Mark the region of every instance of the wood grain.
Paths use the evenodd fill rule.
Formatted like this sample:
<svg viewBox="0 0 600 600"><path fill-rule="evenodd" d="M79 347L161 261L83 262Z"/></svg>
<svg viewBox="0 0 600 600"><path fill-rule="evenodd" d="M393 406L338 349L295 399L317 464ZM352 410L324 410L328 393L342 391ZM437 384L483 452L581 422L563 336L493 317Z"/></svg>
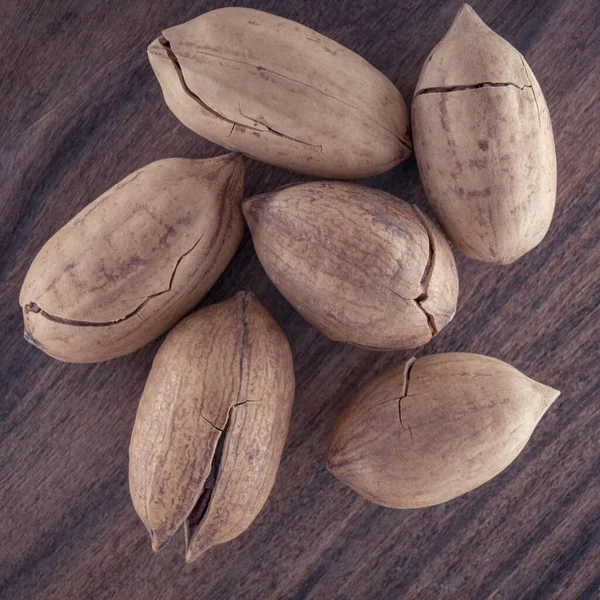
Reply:
<svg viewBox="0 0 600 600"><path fill-rule="evenodd" d="M168 110L146 57L146 46L161 30L225 3L200 0L167 2L98 0L5 0L0 11L2 27L0 161L4 170L0 204L0 256L2 340L0 350L0 540L0 598L189 599L490 599L594 599L600 596L600 459L598 455L600 318L599 245L600 214L599 17L594 0L476 1L473 7L490 26L523 53L542 87L553 119L558 159L558 196L554 220L543 244L509 267L491 266L456 255L461 287L457 316L431 343L413 354L464 351L494 355L563 393L542 420L522 454L501 476L452 502L424 510L395 511L370 504L330 476L325 468L328 438L336 415L358 387L412 352L376 353L329 341L304 322L267 279L255 255L249 235L202 305L229 298L240 288L253 291L282 326L291 343L297 379L297 393L287 445L272 496L251 528L234 542L214 548L196 563L185 566L181 538L153 556L146 532L131 506L127 483L127 449L139 397L160 340L131 355L98 365L69 365L52 360L24 341L17 293L31 260L51 234L110 186L150 161L171 156L194 158L214 156L223 151L184 128ZM408 104L425 57L447 29L459 7L459 1L308 0L304 2L244 1L244 5L293 18L358 52L397 84ZM389 172L366 182L414 203L430 215L413 157ZM306 178L247 160L246 194L262 193Z"/></svg>

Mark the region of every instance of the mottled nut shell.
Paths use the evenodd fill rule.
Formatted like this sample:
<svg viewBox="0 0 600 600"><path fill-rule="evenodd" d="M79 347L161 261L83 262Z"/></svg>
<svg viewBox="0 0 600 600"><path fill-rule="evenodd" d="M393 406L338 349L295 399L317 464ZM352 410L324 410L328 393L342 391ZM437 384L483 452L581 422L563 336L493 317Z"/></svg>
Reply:
<svg viewBox="0 0 600 600"><path fill-rule="evenodd" d="M500 263L511 263L540 243L549 228L554 209L556 193L556 157L551 123L547 106L539 85L521 54L482 22L470 6L464 5L447 34L432 51L423 68L412 105L412 118L415 152L424 186L432 207L446 234L460 251L471 258Z"/></svg>
<svg viewBox="0 0 600 600"><path fill-rule="evenodd" d="M23 311L26 339L54 358L70 362L95 362L111 359L138 349L167 330L200 301L226 267L240 242L244 226L240 205L243 192L243 164L241 156L230 154L213 159L197 160L174 158L157 161L134 172L90 204L52 237L42 248L29 269L21 290L20 301Z"/></svg>
<svg viewBox="0 0 600 600"><path fill-rule="evenodd" d="M248 528L265 503L274 483L288 429L294 393L294 378L291 352L284 334L266 310L250 292L240 292L232 299L200 310L187 317L170 332L156 356L140 402L130 445L130 490L135 510L149 530L154 551L162 547L183 523L186 535L186 559L189 563L212 546L231 540ZM216 481L210 482L211 465L216 465ZM215 456L219 444L222 448L221 456Z"/></svg>
<svg viewBox="0 0 600 600"><path fill-rule="evenodd" d="M206 13L186 23L168 29L148 47L149 60L161 86L167 105L182 123L200 135L227 148L241 152L255 159L300 172L324 177L348 179L372 176L390 169L410 154L409 123L406 106L397 88L381 73L354 52L298 23L260 11L243 8L223 8Z"/></svg>
<svg viewBox="0 0 600 600"><path fill-rule="evenodd" d="M338 417L331 440L329 455L329 471L364 497L378 504L395 508L416 508L434 505L450 500L483 484L506 468L521 452L541 417L560 393L527 377L506 363L486 356L463 353L448 353L410 359L376 378L356 395Z"/></svg>
<svg viewBox="0 0 600 600"><path fill-rule="evenodd" d="M458 292L458 278L452 253L443 235L417 208L387 193L355 184L335 182L316 182L283 188L274 192L247 199L242 203L244 214L251 230L257 254L269 277L287 299L313 326L332 339L380 350L421 346L426 343L454 317Z"/></svg>

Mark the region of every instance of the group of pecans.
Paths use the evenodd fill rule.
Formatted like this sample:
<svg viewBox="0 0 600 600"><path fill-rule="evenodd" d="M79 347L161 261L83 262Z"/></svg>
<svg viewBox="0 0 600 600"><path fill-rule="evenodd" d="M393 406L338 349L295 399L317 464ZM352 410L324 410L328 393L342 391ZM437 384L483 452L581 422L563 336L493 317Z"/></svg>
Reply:
<svg viewBox="0 0 600 600"><path fill-rule="evenodd" d="M185 316L210 289L236 252L247 221L262 267L283 295L312 325L330 338L377 350L417 347L427 343L455 316L459 276L445 235L418 208L384 192L351 183L321 181L286 187L243 201L243 159L234 153L207 160L170 158L154 162L128 176L80 212L43 246L27 273L20 295L26 339L51 356L69 362L100 362L135 351L176 324L157 353L139 405L130 447L130 489L133 503L157 551L184 525L187 561L243 532L257 516L272 489L288 429L294 393L293 358L284 333L256 298L248 291ZM353 179L375 175L393 167L411 153L408 113L400 93L386 77L353 52L297 23L253 9L229 8L211 11L185 24L167 29L147 50L169 108L187 127L230 150L269 163L323 178ZM423 183L434 212L452 243L468 257L499 263L511 263L538 244L548 230L555 202L556 158L548 110L537 81L520 53L486 26L468 5L464 5L447 34L427 57L412 104L412 138ZM464 352L410 359L373 380L354 397L337 419L330 445L328 469L357 492L376 503L395 508L424 507L447 501L488 481L516 459L542 415L559 394L497 359Z"/></svg>

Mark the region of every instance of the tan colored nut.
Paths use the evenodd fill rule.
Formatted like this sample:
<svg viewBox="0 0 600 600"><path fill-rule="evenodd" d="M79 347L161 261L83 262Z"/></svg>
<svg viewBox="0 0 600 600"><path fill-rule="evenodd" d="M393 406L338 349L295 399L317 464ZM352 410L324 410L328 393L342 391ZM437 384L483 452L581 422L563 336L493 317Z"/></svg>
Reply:
<svg viewBox="0 0 600 600"><path fill-rule="evenodd" d="M483 484L505 469L521 452L542 416L561 392L530 379L506 363L486 356L463 353L449 353L410 359L376 378L356 395L339 416L332 437L329 454L329 471L358 493L375 503L394 508L416 508L434 505L450 500Z"/></svg>
<svg viewBox="0 0 600 600"><path fill-rule="evenodd" d="M426 193L444 231L459 250L471 258L500 263L511 263L540 243L549 228L554 209L556 193L556 157L549 111L538 83L522 55L506 41L488 28L468 5L464 5L447 34L432 51L424 66L416 89L412 106L412 116L415 152Z"/></svg>
<svg viewBox="0 0 600 600"><path fill-rule="evenodd" d="M223 8L206 13L186 23L168 29L148 47L149 59L161 86L167 105L182 123L200 135L227 148L241 152L257 160L305 173L324 177L348 179L372 176L390 169L410 154L407 108L397 88L381 73L354 52L298 23L260 11L243 8Z"/></svg>
<svg viewBox="0 0 600 600"><path fill-rule="evenodd" d="M274 483L287 433L294 394L294 378L291 352L284 334L266 310L250 292L240 292L232 299L200 310L187 317L170 332L156 356L140 402L130 445L130 491L135 509L150 532L153 550L158 551L183 524L186 544L186 561L191 562L212 546L231 540L248 528L265 503Z"/></svg>
<svg viewBox="0 0 600 600"><path fill-rule="evenodd" d="M167 330L200 301L226 267L240 242L244 226L240 205L243 192L243 162L239 155L230 154L209 160L167 159L154 162L131 174L89 205L54 235L43 247L32 263L21 289L20 302L23 309L26 339L51 356L69 362L99 362L135 351Z"/></svg>
<svg viewBox="0 0 600 600"><path fill-rule="evenodd" d="M443 235L417 208L385 192L353 184L336 182L317 182L288 187L243 201L243 211L252 233L257 254L268 276L292 305L317 329L332 339L380 350L413 347L425 344L452 319L455 313L458 291L458 278L452 253Z"/></svg>

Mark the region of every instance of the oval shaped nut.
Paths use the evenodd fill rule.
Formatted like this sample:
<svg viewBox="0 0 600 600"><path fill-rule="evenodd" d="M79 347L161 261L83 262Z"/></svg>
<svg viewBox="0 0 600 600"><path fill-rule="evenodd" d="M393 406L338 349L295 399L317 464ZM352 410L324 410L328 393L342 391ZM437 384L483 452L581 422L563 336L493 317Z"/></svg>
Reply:
<svg viewBox="0 0 600 600"><path fill-rule="evenodd" d="M431 205L446 234L460 251L471 258L500 263L511 263L540 243L549 228L554 209L556 193L556 155L549 112L539 85L522 55L505 40L488 28L468 5L464 5L447 34L432 51L423 68L413 99L412 118L415 152L424 186Z"/></svg>
<svg viewBox="0 0 600 600"><path fill-rule="evenodd" d="M178 119L189 128L208 139L227 148L241 152L257 160L300 172L323 177L348 179L372 176L390 169L410 154L411 148L407 108L399 92L390 80L354 52L302 25L261 11L243 8L222 8L202 15L186 23L168 29L148 47L149 60L161 86L166 103Z"/></svg>
<svg viewBox="0 0 600 600"><path fill-rule="evenodd" d="M240 155L228 155L206 160L172 158L154 162L131 174L90 204L54 235L42 248L30 267L20 293L26 339L54 358L70 362L95 362L107 360L136 350L166 331L199 302L227 266L240 242L244 226L240 205L243 192L243 162Z"/></svg>
<svg viewBox="0 0 600 600"><path fill-rule="evenodd" d="M287 434L294 394L294 378L291 352L284 334L266 310L250 292L240 292L230 300L204 308L187 317L170 332L156 356L141 398L130 444L129 482L134 507L150 533L153 550L159 550L183 524L185 530L186 560L190 562L214 545L229 541L247 529L264 505L273 486Z"/></svg>
<svg viewBox="0 0 600 600"><path fill-rule="evenodd" d="M375 503L394 508L415 508L435 505L450 500L483 484L501 472L520 454L542 416L560 393L527 377L503 361L480 355L463 353L449 353L410 359L376 378L356 395L338 417L331 440L329 454L329 471L360 494Z"/></svg>
<svg viewBox="0 0 600 600"><path fill-rule="evenodd" d="M245 200L242 205L246 220L251 230L257 254L268 276L292 305L317 329L332 339L380 350L420 346L426 343L454 317L458 292L458 278L452 253L443 235L417 208L387 193L355 184L335 182L316 182L288 187Z"/></svg>

